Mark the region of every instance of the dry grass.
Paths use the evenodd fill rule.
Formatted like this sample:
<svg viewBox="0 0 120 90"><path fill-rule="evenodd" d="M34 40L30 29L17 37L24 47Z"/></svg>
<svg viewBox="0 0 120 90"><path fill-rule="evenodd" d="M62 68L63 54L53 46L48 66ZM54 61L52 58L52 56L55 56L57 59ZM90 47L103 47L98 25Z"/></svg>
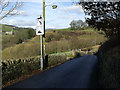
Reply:
<svg viewBox="0 0 120 90"><path fill-rule="evenodd" d="M97 33L98 32L82 31L47 31L46 34L46 40L49 36L51 39L51 41L47 42L46 43L46 54L49 54L63 52L70 51L74 49L77 49L89 47L100 44L100 43L105 41L106 40L104 36ZM4 49L2 53L3 57L2 55L2 60L10 59L15 58L13 59L19 58L23 58L27 57L36 56L40 55L40 38L41 37L37 36L33 38L27 42L21 44L15 45L15 46Z"/></svg>

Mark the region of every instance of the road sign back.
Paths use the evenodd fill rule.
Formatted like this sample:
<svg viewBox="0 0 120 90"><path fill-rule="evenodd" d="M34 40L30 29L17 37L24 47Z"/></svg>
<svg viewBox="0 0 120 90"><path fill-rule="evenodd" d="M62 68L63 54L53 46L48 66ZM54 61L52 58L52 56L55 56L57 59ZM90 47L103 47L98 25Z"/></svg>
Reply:
<svg viewBox="0 0 120 90"><path fill-rule="evenodd" d="M37 20L36 31L36 35L43 35L44 33L44 28L43 25L44 27L43 23L44 25L42 17L39 18L37 18Z"/></svg>

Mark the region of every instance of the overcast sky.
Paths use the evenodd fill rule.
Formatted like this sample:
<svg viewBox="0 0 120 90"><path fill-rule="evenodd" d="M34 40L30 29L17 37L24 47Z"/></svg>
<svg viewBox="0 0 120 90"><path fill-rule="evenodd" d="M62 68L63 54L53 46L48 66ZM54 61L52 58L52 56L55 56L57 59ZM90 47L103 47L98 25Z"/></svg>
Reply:
<svg viewBox="0 0 120 90"><path fill-rule="evenodd" d="M80 19L84 21L85 20L84 18L84 14L81 6L74 6L73 3L75 0L68 0L68 2L60 2L59 1L60 0L56 0L57 2L53 2L56 1L54 0L53 0L52 4L51 2L47 2L46 5L49 4L57 5L59 7L56 9L52 9L52 7L51 6L47 6L46 9L46 29L51 28L57 28L55 29L63 28L67 28L71 26L69 25L72 20L78 20ZM40 16L38 15L42 15L43 11L42 7L42 0L41 1L41 2L35 2L37 1L33 2L34 1L30 2L24 2L23 6L18 10L20 14L20 15L9 17L5 18L2 22L2 23L12 25L23 27L30 27L35 28L37 20L36 18Z"/></svg>

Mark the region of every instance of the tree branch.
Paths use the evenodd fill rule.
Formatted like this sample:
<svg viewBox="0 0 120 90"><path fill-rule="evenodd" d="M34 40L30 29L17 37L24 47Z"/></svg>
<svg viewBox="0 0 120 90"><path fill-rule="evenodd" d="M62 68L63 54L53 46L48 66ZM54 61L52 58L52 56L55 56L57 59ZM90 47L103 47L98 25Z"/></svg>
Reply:
<svg viewBox="0 0 120 90"><path fill-rule="evenodd" d="M21 7L23 4L23 2L15 2L14 5L12 5L13 3L8 2L10 1L6 2L4 1L6 0L2 0L1 2L0 0L0 6L1 8L0 13L1 17L0 15L0 21L4 18L10 15L16 15L18 13L11 13ZM9 10L8 8L11 4L11 8Z"/></svg>

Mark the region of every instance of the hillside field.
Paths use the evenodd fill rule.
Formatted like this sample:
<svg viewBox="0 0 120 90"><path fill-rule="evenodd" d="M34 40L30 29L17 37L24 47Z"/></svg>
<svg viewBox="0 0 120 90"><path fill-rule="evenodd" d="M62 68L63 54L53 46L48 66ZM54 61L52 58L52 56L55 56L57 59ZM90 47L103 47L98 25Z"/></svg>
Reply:
<svg viewBox="0 0 120 90"><path fill-rule="evenodd" d="M68 30L64 29L61 29L63 30L52 30L46 31L45 45L45 50L46 54L51 54L64 52L71 51L74 49L80 49L89 47L101 44L106 41L106 38L105 38L103 33L97 31L86 29L88 30L81 30L73 31L66 29ZM38 36L37 36L33 37L33 38L19 44L16 44L10 47L9 46L4 49L3 48L2 55L2 60L11 59L28 58L26 57L39 56L40 54L40 37Z"/></svg>

